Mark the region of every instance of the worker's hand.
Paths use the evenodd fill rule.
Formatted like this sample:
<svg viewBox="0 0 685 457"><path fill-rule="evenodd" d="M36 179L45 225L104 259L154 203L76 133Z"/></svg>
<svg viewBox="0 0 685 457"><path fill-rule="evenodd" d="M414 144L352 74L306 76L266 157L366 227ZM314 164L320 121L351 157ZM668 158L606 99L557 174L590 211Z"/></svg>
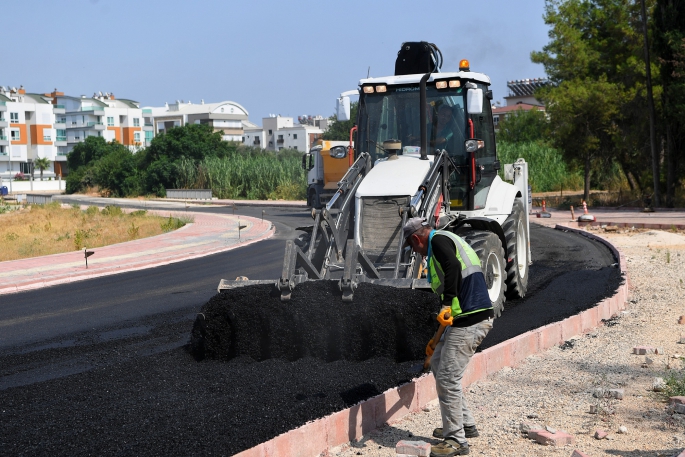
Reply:
<svg viewBox="0 0 685 457"><path fill-rule="evenodd" d="M437 319L440 324L444 326L451 326L453 322L453 319L451 315L451 308L446 306L441 309L437 316Z"/></svg>
<svg viewBox="0 0 685 457"><path fill-rule="evenodd" d="M425 350L427 356L432 356L434 352L434 348L432 344L433 340L431 339L428 343Z"/></svg>

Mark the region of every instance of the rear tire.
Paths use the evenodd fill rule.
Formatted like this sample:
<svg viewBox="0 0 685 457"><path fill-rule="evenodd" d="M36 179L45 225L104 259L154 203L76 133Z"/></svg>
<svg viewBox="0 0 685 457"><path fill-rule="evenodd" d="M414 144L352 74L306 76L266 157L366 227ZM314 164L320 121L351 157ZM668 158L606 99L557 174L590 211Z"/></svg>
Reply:
<svg viewBox="0 0 685 457"><path fill-rule="evenodd" d="M317 209L321 209L322 206L321 206L319 194L316 190L317 189L312 188L309 192L308 199L308 205L313 208Z"/></svg>
<svg viewBox="0 0 685 457"><path fill-rule="evenodd" d="M486 231L472 230L460 235L474 250L478 254L488 290L495 317L499 317L504 308L506 285L505 278L506 276L504 252L500 239L495 233Z"/></svg>
<svg viewBox="0 0 685 457"><path fill-rule="evenodd" d="M502 225L507 244L506 249L507 258L506 269L506 280L507 286L506 297L509 299L522 298L526 295L529 273L528 242L528 236L524 213L524 205L520 199L515 199L511 214Z"/></svg>

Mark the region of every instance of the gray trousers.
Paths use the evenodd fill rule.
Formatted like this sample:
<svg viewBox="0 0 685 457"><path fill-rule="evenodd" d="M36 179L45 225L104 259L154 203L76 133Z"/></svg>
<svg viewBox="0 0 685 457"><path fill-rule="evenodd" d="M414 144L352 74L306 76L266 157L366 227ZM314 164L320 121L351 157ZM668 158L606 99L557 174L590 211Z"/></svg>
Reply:
<svg viewBox="0 0 685 457"><path fill-rule="evenodd" d="M462 378L466 367L478 346L492 328L493 324L493 319L487 319L468 327L447 327L431 358L431 369L435 378L442 419L443 438L452 438L461 443L466 442L463 425L475 426L475 419L469 409L462 390Z"/></svg>

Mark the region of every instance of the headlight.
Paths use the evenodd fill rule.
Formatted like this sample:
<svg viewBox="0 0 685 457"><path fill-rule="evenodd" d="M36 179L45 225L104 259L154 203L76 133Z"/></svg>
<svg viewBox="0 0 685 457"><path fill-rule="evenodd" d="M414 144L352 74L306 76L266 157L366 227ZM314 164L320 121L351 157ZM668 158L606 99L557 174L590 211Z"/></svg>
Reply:
<svg viewBox="0 0 685 457"><path fill-rule="evenodd" d="M373 86L364 86L363 88L363 92L367 94L374 93L374 89Z"/></svg>
<svg viewBox="0 0 685 457"><path fill-rule="evenodd" d="M446 81L437 81L436 84L436 89L443 89L447 88L448 84L448 82Z"/></svg>
<svg viewBox="0 0 685 457"><path fill-rule="evenodd" d="M484 140L470 139L465 141L465 148L468 153L475 152L480 149L484 147Z"/></svg>
<svg viewBox="0 0 685 457"><path fill-rule="evenodd" d="M377 93L383 93L387 92L387 88L386 85L378 85L380 86L376 86L375 89Z"/></svg>
<svg viewBox="0 0 685 457"><path fill-rule="evenodd" d="M347 154L347 147L343 146L336 146L331 148L329 153L332 158L341 159L339 158L344 158Z"/></svg>

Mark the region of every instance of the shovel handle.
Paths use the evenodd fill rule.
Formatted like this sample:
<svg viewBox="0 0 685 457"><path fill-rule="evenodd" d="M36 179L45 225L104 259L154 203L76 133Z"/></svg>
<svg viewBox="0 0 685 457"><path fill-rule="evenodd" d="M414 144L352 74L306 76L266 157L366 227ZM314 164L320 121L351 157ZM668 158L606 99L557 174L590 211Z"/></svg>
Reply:
<svg viewBox="0 0 685 457"><path fill-rule="evenodd" d="M429 342L427 346L427 355L424 361L424 370L427 370L430 366L432 355L434 350L441 338L447 327L446 325L441 325L436 332L433 337ZM430 347L430 355L428 350Z"/></svg>

